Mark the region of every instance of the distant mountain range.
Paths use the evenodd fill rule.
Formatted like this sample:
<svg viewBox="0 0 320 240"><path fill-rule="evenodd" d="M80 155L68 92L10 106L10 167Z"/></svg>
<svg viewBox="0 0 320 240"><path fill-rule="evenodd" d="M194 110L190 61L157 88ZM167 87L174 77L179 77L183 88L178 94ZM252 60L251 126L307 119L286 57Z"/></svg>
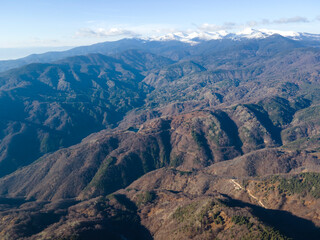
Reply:
<svg viewBox="0 0 320 240"><path fill-rule="evenodd" d="M320 41L320 34L301 33L297 32L262 29L258 30L250 28L247 28L242 31L234 33L230 33L224 30L214 32L210 31L181 32L171 33L163 36L147 38L145 39L150 40L162 41L175 40L185 42L192 44L196 44L202 41L217 40L228 39L237 40L237 41L245 39L262 39L277 34L291 39L296 40Z"/></svg>
<svg viewBox="0 0 320 240"><path fill-rule="evenodd" d="M216 33L186 34L178 33L158 39L125 39L76 48L66 51L34 55L18 60L0 62L0 185L0 239L247 239L318 239L320 232L319 208L320 199L320 42L317 35L289 33L285 37L278 32L249 30L238 34Z"/></svg>
<svg viewBox="0 0 320 240"><path fill-rule="evenodd" d="M126 50L136 49L153 52L151 53L162 55L176 60L180 59L178 55L170 55L170 50L175 49L175 54L183 54L183 51L192 45L200 45L199 48L208 41L210 45L216 45L216 48L224 48L225 44L240 45L242 44L236 42L242 41L263 39L273 35L277 35L301 42L306 46L311 46L315 47L319 46L320 38L320 34L300 33L288 31L264 30L244 29L246 30L236 33L229 33L225 31L211 32L205 32L207 31L185 33L181 32L173 33L163 36L140 39L137 38L125 39L113 42L107 42L99 43L88 46L76 47L66 51L58 51L39 54L35 54L16 60L6 60L0 61L0 72L1 72L27 64L34 63L50 63L67 57L95 53L105 54L110 55L120 53ZM176 51L181 48L181 51Z"/></svg>

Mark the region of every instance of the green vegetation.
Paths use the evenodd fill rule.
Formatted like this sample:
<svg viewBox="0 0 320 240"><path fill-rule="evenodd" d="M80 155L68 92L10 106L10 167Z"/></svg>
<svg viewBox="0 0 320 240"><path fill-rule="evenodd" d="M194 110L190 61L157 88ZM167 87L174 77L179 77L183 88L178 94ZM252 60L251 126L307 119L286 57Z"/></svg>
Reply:
<svg viewBox="0 0 320 240"><path fill-rule="evenodd" d="M160 162L159 159L159 154L157 154L159 151L160 150L152 147L146 150L147 151L142 152L141 157L142 164L144 173L150 172L150 171L154 170L156 165Z"/></svg>
<svg viewBox="0 0 320 240"><path fill-rule="evenodd" d="M184 206L179 207L173 214L173 218L177 220L181 225L182 223L181 229L183 229L184 234L190 238L194 236L207 236L203 239L220 239L227 236L228 240L230 236L229 234L233 235L233 231L237 232L242 236L238 239L253 240L257 239L272 240L284 240L288 239L278 231L271 227L264 224L254 217L241 215L227 216L230 209L227 205L221 203L219 199L214 200L216 201L194 202ZM234 225L219 236L220 231L225 227L225 224L230 224L230 220Z"/></svg>
<svg viewBox="0 0 320 240"><path fill-rule="evenodd" d="M217 119L215 123L214 120L209 127L209 136L212 141L217 145L218 148L220 144L220 139L223 138L223 135L221 131L220 125Z"/></svg>
<svg viewBox="0 0 320 240"><path fill-rule="evenodd" d="M209 225L214 222L216 224L224 224L225 222L224 218L219 214L221 214L221 210L218 209L214 209L214 206L217 204L213 201L211 201L202 207L202 208L198 216L199 221L201 222L201 226L205 227L203 228L208 228L208 224Z"/></svg>
<svg viewBox="0 0 320 240"><path fill-rule="evenodd" d="M136 202L137 206L144 205L148 203L151 203L156 197L156 196L155 192L151 191L147 191L145 192L137 195L137 197Z"/></svg>
<svg viewBox="0 0 320 240"><path fill-rule="evenodd" d="M182 155L180 155L172 157L172 158L170 162L170 166L173 167L177 167L181 165L183 163L184 159Z"/></svg>
<svg viewBox="0 0 320 240"><path fill-rule="evenodd" d="M198 202L193 202L193 203L180 207L179 206L175 212L174 211L173 218L180 222L180 223L190 219L193 215L197 208Z"/></svg>
<svg viewBox="0 0 320 240"><path fill-rule="evenodd" d="M159 136L160 138L158 142L160 150L160 154L159 152L160 158L160 162L155 166L158 168L162 167L167 166L170 164L170 155L172 146L171 145L171 138L170 133L167 129L166 131L161 131L161 132ZM167 128L171 128L169 123L168 122L164 122L164 124L162 124L162 128L169 129Z"/></svg>
<svg viewBox="0 0 320 240"><path fill-rule="evenodd" d="M203 134L201 134L197 132L194 130L192 130L191 134L193 139L197 144L200 148L206 147L205 146L204 142L204 138Z"/></svg>
<svg viewBox="0 0 320 240"><path fill-rule="evenodd" d="M244 225L246 226L250 233L245 239L252 240L256 239L265 240L285 240L289 239L280 233L280 232L269 226L261 225L262 224L255 225L249 220L252 218L248 217L239 215L234 215L231 220L233 223L241 226Z"/></svg>
<svg viewBox="0 0 320 240"><path fill-rule="evenodd" d="M200 132L200 133L193 129L191 133L193 140L195 141L199 148L203 150L205 155L208 159L213 159L213 156L210 148L208 144L207 140L204 135L204 133Z"/></svg>
<svg viewBox="0 0 320 240"><path fill-rule="evenodd" d="M105 174L109 166L115 164L116 160L116 158L114 157L109 157L103 162L95 175L89 185L90 186L92 186L103 189L104 188L103 183L101 180Z"/></svg>
<svg viewBox="0 0 320 240"><path fill-rule="evenodd" d="M184 223L184 228L186 231L190 231L194 233L201 234L211 229L211 224L221 225L225 224L225 220L221 214L222 212L219 204L213 201L208 201L203 204L200 202L194 202L190 204L180 207L174 212L173 217L175 219L180 223Z"/></svg>
<svg viewBox="0 0 320 240"><path fill-rule="evenodd" d="M261 232L259 238L257 239L264 240L288 240L291 239L283 235L278 231L273 228L268 226L264 226L264 228L260 228Z"/></svg>
<svg viewBox="0 0 320 240"><path fill-rule="evenodd" d="M288 179L284 178L280 178L279 180L278 191L281 193L285 193L290 195L294 194L298 194L304 196L308 195L309 193L312 197L316 198L320 198L320 173L303 173L292 177Z"/></svg>
<svg viewBox="0 0 320 240"><path fill-rule="evenodd" d="M57 149L58 149L59 146L63 146L63 139L61 139L61 136L51 136L50 133L45 133L43 137L40 142L40 152L43 153L48 153L53 151Z"/></svg>
<svg viewBox="0 0 320 240"><path fill-rule="evenodd" d="M293 116L296 110L292 108L290 102L287 100L283 98L279 97L275 97L270 99L260 102L260 105L265 109L269 116L274 126L280 127L289 124L292 120Z"/></svg>
<svg viewBox="0 0 320 240"><path fill-rule="evenodd" d="M249 230L253 225L250 221L250 217L240 216L241 215L236 215L232 217L231 221L235 223L235 224L242 225L246 225Z"/></svg>
<svg viewBox="0 0 320 240"><path fill-rule="evenodd" d="M282 132L282 137L286 143L286 147L291 148L295 148L302 149L320 145L319 144L319 136L318 131L314 130L319 127L320 117L320 106L313 106L302 110L296 113L293 121L294 123L293 127L286 129Z"/></svg>
<svg viewBox="0 0 320 240"><path fill-rule="evenodd" d="M215 84L216 87L220 88L224 88L235 87L239 86L240 80L236 79L225 79ZM219 73L219 72L215 72L218 73ZM220 70L222 71L224 70ZM222 73L224 72L221 72Z"/></svg>
<svg viewBox="0 0 320 240"><path fill-rule="evenodd" d="M178 173L183 176L183 175L187 175L188 176L192 174L194 172L190 171L185 171L177 170Z"/></svg>
<svg viewBox="0 0 320 240"><path fill-rule="evenodd" d="M317 106L313 106L302 110L296 113L296 119L300 122L311 122L309 121L319 120L320 112L320 107L318 104Z"/></svg>
<svg viewBox="0 0 320 240"><path fill-rule="evenodd" d="M311 149L315 149L313 150L319 149L320 141L320 136L319 134L311 137L302 137L298 139L288 143L283 146L285 148L295 150L300 150Z"/></svg>
<svg viewBox="0 0 320 240"><path fill-rule="evenodd" d="M264 144L264 140L263 137L264 133L258 128L248 129L247 127L243 126L239 129L239 134L243 142L248 144L254 150L257 148L259 148L259 146Z"/></svg>
<svg viewBox="0 0 320 240"><path fill-rule="evenodd" d="M119 185L113 184L109 184L108 181L110 177L108 172L111 168L115 169L114 163L115 164L117 159L114 157L109 157L103 161L100 166L100 167L94 176L91 181L85 188L83 192L85 196L94 194L95 191L99 192L99 194L106 194L111 193L113 189L120 186L121 182L116 183ZM94 190L94 192L91 191Z"/></svg>
<svg viewBox="0 0 320 240"><path fill-rule="evenodd" d="M190 239L194 236L199 235L206 233L208 234L212 233L212 224L221 225L225 224L225 219L222 217L220 208L218 207L214 201L208 201L204 202L198 201L200 202L194 202L184 206L178 207L176 211L174 212L173 217L176 220L181 224L182 224L181 228Z"/></svg>
<svg viewBox="0 0 320 240"><path fill-rule="evenodd" d="M320 96L319 94L320 88L319 84L317 84L314 82L304 82L304 83L300 85L301 91L305 97L306 98L309 100L313 101L311 102L315 102L319 103L320 101Z"/></svg>
<svg viewBox="0 0 320 240"><path fill-rule="evenodd" d="M308 107L309 105L310 107L311 101L309 100L301 97L297 97L294 101L295 102L291 102L290 104L293 109L297 110L297 111Z"/></svg>

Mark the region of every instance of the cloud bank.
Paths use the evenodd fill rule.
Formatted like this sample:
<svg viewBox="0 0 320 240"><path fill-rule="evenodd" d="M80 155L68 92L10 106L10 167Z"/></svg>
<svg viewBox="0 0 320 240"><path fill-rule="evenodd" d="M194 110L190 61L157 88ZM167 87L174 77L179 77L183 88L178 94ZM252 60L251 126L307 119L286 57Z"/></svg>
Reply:
<svg viewBox="0 0 320 240"><path fill-rule="evenodd" d="M211 31L216 32L214 31L228 30L233 29L237 27L237 24L233 22L227 22L222 25L218 25L214 24L205 23L199 26L198 27L199 30L206 31Z"/></svg>
<svg viewBox="0 0 320 240"><path fill-rule="evenodd" d="M116 37L135 37L139 36L139 34L133 31L127 29L119 28L113 28L107 29L103 28L93 29L89 28L85 28L77 31L76 36L79 37L90 37L97 38Z"/></svg>
<svg viewBox="0 0 320 240"><path fill-rule="evenodd" d="M309 23L313 22L320 21L320 15L310 20L306 17L300 16L296 16L287 18L271 19L264 19L256 21L249 21L244 23L232 22L225 22L221 24L204 23L200 25L194 24L195 29L180 29L176 25L175 27L166 25L158 24L150 24L135 26L126 26L110 27L102 26L105 23L101 23L93 21L88 22L88 24L97 24L95 26L89 26L89 27L80 29L75 33L74 38L83 39L95 39L97 40L102 38L104 39L115 40L123 38L142 37L155 37L164 35L175 32L219 32L223 31L228 32L236 31L247 28L268 28L268 26L272 26L272 28L276 28L284 25Z"/></svg>
<svg viewBox="0 0 320 240"><path fill-rule="evenodd" d="M276 20L273 21L273 23L280 24L297 23L306 23L310 22L307 18L299 16L295 16L297 17L285 18L283 18Z"/></svg>
<svg viewBox="0 0 320 240"><path fill-rule="evenodd" d="M300 16L294 16L296 17L287 18L283 18L272 20L267 19L263 19L259 21L249 21L243 24L241 24L234 22L227 22L221 25L220 25L205 23L199 26L197 26L198 29L202 31L212 31L212 32L224 30L229 30L242 28L247 27L267 26L268 25L282 25L296 23L309 23L311 22L308 18ZM320 16L318 16L316 20L320 21Z"/></svg>

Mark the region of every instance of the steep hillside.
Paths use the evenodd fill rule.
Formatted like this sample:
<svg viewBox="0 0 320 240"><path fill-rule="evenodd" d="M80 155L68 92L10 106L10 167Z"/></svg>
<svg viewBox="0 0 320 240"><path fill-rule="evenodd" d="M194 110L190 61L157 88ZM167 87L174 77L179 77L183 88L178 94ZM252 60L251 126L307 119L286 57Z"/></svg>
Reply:
<svg viewBox="0 0 320 240"><path fill-rule="evenodd" d="M34 56L20 61L47 61L51 63L34 63L0 73L0 238L9 239L140 239L317 239L319 235L319 208L320 137L320 50L306 43L275 35L259 39L227 39L200 41L193 45L177 41L148 41L129 39L74 49L63 53ZM86 56L75 55L95 52Z"/></svg>
<svg viewBox="0 0 320 240"><path fill-rule="evenodd" d="M118 60L101 55L91 55L80 57L74 57L52 64L32 64L16 70L7 72L0 75L1 90L0 95L0 154L0 175L2 176L30 163L46 153L54 151L62 147L66 147L79 142L89 134L113 126L131 109L142 105L148 89L141 81L143 77L138 71Z"/></svg>
<svg viewBox="0 0 320 240"><path fill-rule="evenodd" d="M0 236L10 238L41 239L85 239L90 238L103 239L107 236L112 239L120 239L124 237L131 239L210 239L214 238L225 239L317 239L320 231L312 221L319 224L316 211L319 201L310 188L304 188L318 182L317 178L318 174L303 174L294 179L305 178L306 183L299 186L281 177L268 178L264 180L249 180L244 183L238 180L222 178L201 171L187 172L164 168L147 174L124 189L104 197L95 198L80 202L73 200L63 200L51 202L27 202L17 199L2 199L2 216ZM296 201L298 196L290 195L295 191L299 192L301 188L305 192L311 190L312 195L304 195L303 201ZM5 210L9 208L15 211L15 215ZM268 198L263 197L268 190ZM274 205L280 201L283 205ZM229 196L224 193L228 192Z"/></svg>
<svg viewBox="0 0 320 240"><path fill-rule="evenodd" d="M304 48L302 43L278 36L273 36L268 38L259 40L255 39L237 42L229 41L215 41L203 42L195 46L174 42L143 42L136 40L124 40L116 43L96 46L97 50L106 51L110 48L119 51L136 46L138 50L129 50L119 53L113 52L115 58L97 54L72 57L50 64L33 64L0 74L0 107L1 111L0 124L2 135L0 159L0 176L5 175L20 167L28 164L45 154L76 143L91 133L107 128L115 127L128 111L134 109L132 114L125 118L120 126L125 129L133 125L139 125L148 119L161 116L168 116L197 110L226 107L238 103L243 104L281 96L286 101L297 102L298 106L290 106L293 113L299 108L309 105L311 101L318 102L319 76L320 69L319 60L319 50L315 48ZM163 56L174 54L174 46L180 45L178 49L185 49L188 53L185 59L176 62ZM277 144L281 144L278 129L267 129ZM285 111L283 113L289 118L292 114ZM224 51L219 50L223 44ZM162 55L155 55L152 51ZM296 97L300 96L300 102Z"/></svg>
<svg viewBox="0 0 320 240"><path fill-rule="evenodd" d="M49 200L53 199L81 197L86 198L101 195L106 195L126 186L144 174L155 169L165 167L174 167L182 171L191 171L212 165L212 173L231 177L262 176L268 174L286 173L303 166L305 167L310 163L313 168L317 165L317 159L315 155L308 152L301 153L274 148L281 146L280 130L287 125L286 120L288 115L283 116L277 109L281 109L287 104L296 105L292 102L282 102L278 99L271 99L264 102L266 110L259 104L240 105L222 110L210 111L196 111L171 117L154 119L146 122L140 126L132 126L126 130L112 131L103 131L86 138L79 144L43 157L33 164L21 169L6 177L0 179L0 193L9 197L23 197ZM271 112L268 107L270 103L274 104ZM292 108L290 109L292 116L296 110Z"/></svg>

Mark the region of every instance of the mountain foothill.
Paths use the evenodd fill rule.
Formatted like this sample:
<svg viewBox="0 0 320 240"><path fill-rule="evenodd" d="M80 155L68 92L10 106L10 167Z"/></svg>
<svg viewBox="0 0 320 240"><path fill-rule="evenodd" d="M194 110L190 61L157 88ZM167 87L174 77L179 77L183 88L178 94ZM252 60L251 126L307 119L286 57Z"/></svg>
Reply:
<svg viewBox="0 0 320 240"><path fill-rule="evenodd" d="M0 62L0 239L221 239L318 239L320 231L320 41L313 38L294 39L275 34L256 38L194 39L190 42L174 40L126 39L76 48L62 52L51 52L14 60Z"/></svg>

